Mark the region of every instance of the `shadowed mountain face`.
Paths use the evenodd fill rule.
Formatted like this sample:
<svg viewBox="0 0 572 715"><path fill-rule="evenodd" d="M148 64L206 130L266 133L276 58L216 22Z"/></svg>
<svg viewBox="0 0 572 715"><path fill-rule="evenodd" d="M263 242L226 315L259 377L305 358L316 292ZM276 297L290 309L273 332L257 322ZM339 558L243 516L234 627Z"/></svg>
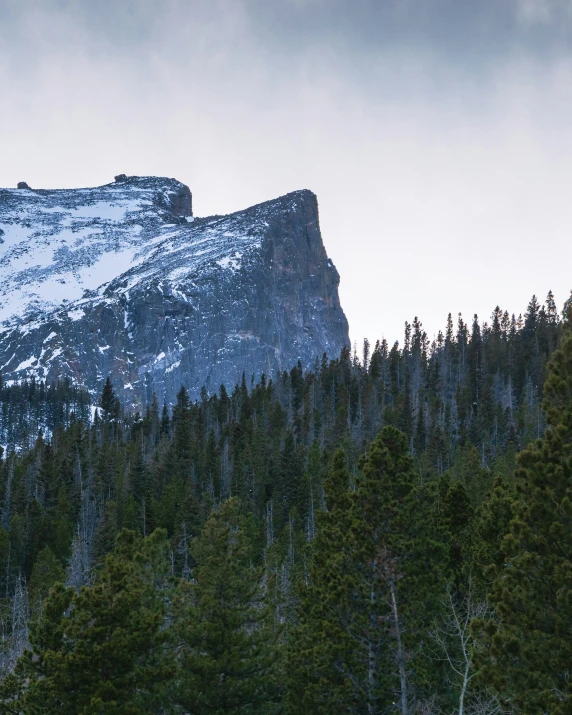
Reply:
<svg viewBox="0 0 572 715"><path fill-rule="evenodd" d="M108 373L128 404L140 405L154 394L172 404L181 384L196 398L203 385L212 393L223 383L230 388L245 375L270 376L300 361L307 368L324 353L333 358L349 342L348 325L338 298L339 275L326 254L320 233L316 195L308 191L299 191L227 216L192 218L192 195L187 187L174 179L118 176L115 182L102 187L70 190L34 190L27 187L0 190L0 365L5 381L33 377L50 382L66 376L97 394Z"/></svg>

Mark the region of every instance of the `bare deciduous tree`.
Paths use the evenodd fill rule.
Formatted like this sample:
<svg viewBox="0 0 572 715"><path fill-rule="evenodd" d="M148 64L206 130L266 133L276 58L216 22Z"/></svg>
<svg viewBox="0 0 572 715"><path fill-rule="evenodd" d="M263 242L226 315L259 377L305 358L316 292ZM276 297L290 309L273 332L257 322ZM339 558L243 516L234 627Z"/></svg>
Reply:
<svg viewBox="0 0 572 715"><path fill-rule="evenodd" d="M18 659L29 645L28 638L28 630L29 608L27 587L24 578L19 574L14 587L14 592L11 599L10 608L6 610L0 624L0 676L12 672Z"/></svg>
<svg viewBox="0 0 572 715"><path fill-rule="evenodd" d="M81 504L79 518L72 544L72 551L68 566L66 585L71 586L78 590L85 584L89 583L89 574L91 569L93 557L93 544L98 521L98 506L91 483L93 481L91 477L84 482L79 456L77 469L81 492Z"/></svg>
<svg viewBox="0 0 572 715"><path fill-rule="evenodd" d="M400 709L401 715L408 715L409 711L407 670L408 659L402 640L403 628L402 620L400 616L396 590L396 583L402 577L397 568L397 561L385 547L379 551L376 561L376 567L383 582L387 585L388 591L386 600L390 608L391 617L391 625L390 632L395 642L395 657L398 669L400 688Z"/></svg>
<svg viewBox="0 0 572 715"><path fill-rule="evenodd" d="M444 614L430 634L438 648L438 657L449 665L451 685L456 689L457 705L453 715L495 715L503 712L497 699L485 691L472 692L471 685L476 675L473 660L478 644L471 632L470 627L472 620L490 614L486 601L475 600L470 583L467 595L459 598L455 595L451 586L448 587L444 603Z"/></svg>

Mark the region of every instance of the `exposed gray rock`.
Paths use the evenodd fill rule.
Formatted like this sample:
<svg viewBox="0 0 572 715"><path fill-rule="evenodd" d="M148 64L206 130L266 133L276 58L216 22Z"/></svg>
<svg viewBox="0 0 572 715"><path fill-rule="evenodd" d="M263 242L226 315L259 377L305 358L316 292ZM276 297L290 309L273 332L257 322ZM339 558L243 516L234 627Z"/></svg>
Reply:
<svg viewBox="0 0 572 715"><path fill-rule="evenodd" d="M338 298L339 275L326 254L320 233L316 195L301 190L231 215L192 219L192 198L188 187L172 179L119 175L113 184L91 189L24 192L0 189L0 228L5 242L0 248L0 364L5 380L33 377L50 381L67 376L97 394L109 373L117 388L123 388L126 402L136 405L146 402L154 392L171 404L183 383L196 398L204 384L210 393L224 383L231 388L245 372L248 378L291 368L299 359L306 368L322 355L335 356L348 343L348 325Z"/></svg>
<svg viewBox="0 0 572 715"><path fill-rule="evenodd" d="M18 182L17 187L17 189L21 189L30 190L30 186L25 182Z"/></svg>

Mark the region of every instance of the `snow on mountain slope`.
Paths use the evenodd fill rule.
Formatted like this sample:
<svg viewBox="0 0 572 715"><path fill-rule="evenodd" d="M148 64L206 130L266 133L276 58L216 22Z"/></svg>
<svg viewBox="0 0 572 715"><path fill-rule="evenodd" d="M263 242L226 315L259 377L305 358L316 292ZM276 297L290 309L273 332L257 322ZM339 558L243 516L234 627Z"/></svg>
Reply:
<svg viewBox="0 0 572 715"><path fill-rule="evenodd" d="M174 211L169 197L188 194L188 206L182 215L191 215L190 191L174 180L133 178L95 189L40 191L21 189L0 189L0 323L6 325L18 324L40 311L48 312L67 302L76 301L146 259L148 253L173 230L168 221Z"/></svg>
<svg viewBox="0 0 572 715"><path fill-rule="evenodd" d="M113 184L90 189L60 190L0 189L0 366L6 379L29 377L51 380L67 376L96 393L109 373L118 388L123 389L126 401L137 405L149 399L153 391L170 403L182 383L196 396L203 385L216 390L223 381L232 386L243 374L273 373L300 359L307 367L324 352L334 356L348 341L347 322L339 304L337 289L339 276L326 255L320 235L316 197L308 191L297 192L231 215L192 219L192 195L187 187L174 179L118 176Z"/></svg>

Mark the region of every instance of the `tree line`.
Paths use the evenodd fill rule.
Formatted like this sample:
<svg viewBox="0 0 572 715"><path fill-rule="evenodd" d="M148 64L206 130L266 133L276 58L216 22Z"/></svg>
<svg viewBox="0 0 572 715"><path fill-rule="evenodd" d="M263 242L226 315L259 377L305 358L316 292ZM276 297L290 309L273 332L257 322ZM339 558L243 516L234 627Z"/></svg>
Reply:
<svg viewBox="0 0 572 715"><path fill-rule="evenodd" d="M182 388L172 411L153 400L143 414L125 415L108 379L92 422L74 413L28 451L8 452L0 467L0 563L2 706L9 713L225 713L572 713L567 663L570 655L570 528L572 409L572 338L550 295L542 307L533 297L522 319L495 309L489 323L451 321L430 345L418 319L406 327L403 345L364 344L361 356L345 349L337 360L323 359L305 374L299 365L271 380L247 381L193 403Z"/></svg>

